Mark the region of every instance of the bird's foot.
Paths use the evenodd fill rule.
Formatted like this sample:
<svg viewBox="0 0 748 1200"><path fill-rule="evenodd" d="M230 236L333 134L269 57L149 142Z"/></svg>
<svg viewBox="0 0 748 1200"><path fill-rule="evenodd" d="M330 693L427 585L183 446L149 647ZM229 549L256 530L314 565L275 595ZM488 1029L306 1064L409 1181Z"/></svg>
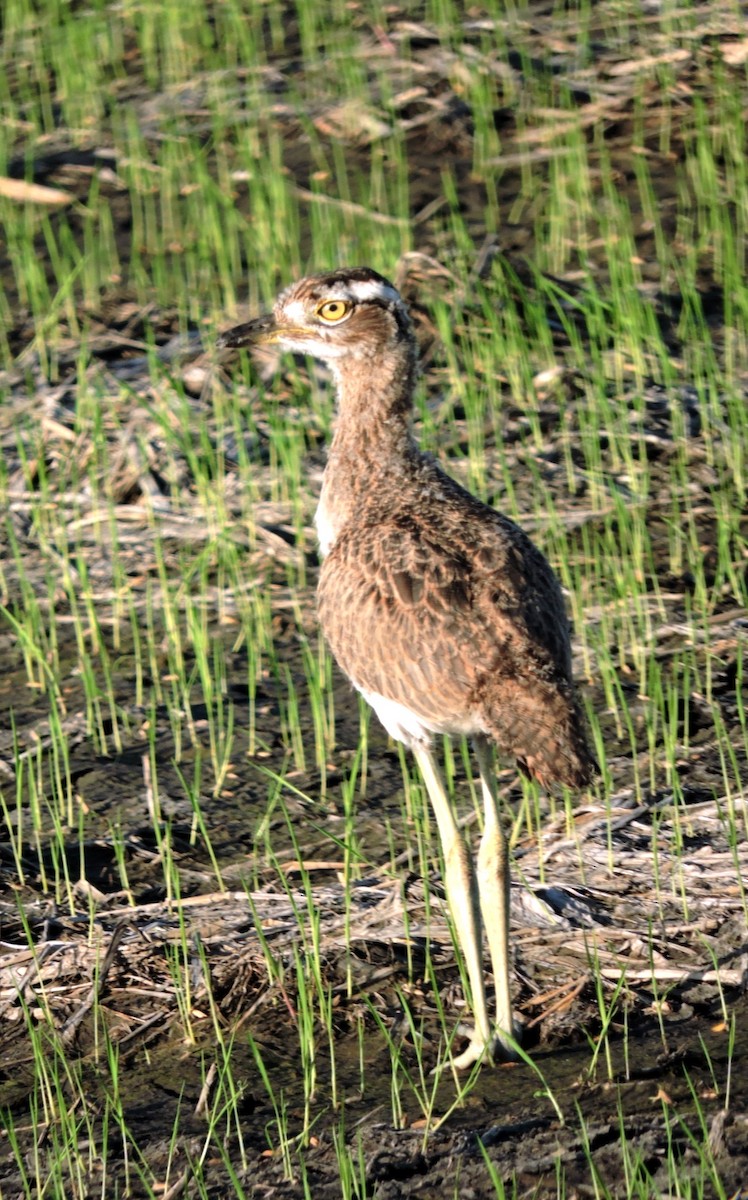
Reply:
<svg viewBox="0 0 748 1200"><path fill-rule="evenodd" d="M482 1061L491 1064L501 1061L516 1061L519 1056L518 1049L522 1030L521 1025L514 1021L512 1035L508 1036L504 1031L496 1029L488 1039L482 1035L473 1027L460 1024L455 1033L468 1038L468 1045L462 1053L447 1059L431 1073L436 1074L447 1066L457 1070L464 1070Z"/></svg>

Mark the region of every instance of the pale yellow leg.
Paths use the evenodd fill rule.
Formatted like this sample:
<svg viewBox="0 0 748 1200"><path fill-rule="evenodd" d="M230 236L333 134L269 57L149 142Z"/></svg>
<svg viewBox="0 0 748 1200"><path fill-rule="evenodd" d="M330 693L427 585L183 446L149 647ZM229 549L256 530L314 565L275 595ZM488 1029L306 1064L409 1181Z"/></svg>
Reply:
<svg viewBox="0 0 748 1200"><path fill-rule="evenodd" d="M482 931L478 890L472 861L459 829L436 762L432 753L427 747L416 747L414 754L426 786L436 818L445 862L445 884L448 902L460 945L465 959L472 995L475 1026L468 1048L451 1063L459 1069L474 1064L492 1045L492 1029L487 1010L482 953Z"/></svg>
<svg viewBox="0 0 748 1200"><path fill-rule="evenodd" d="M477 737L474 744L481 778L484 809L484 830L478 853L477 876L481 911L489 945L495 984L496 1004L495 1037L505 1056L513 1056L512 1047L503 1035L514 1036L510 981L509 938L510 912L510 877L509 850L498 802L492 748L484 738Z"/></svg>

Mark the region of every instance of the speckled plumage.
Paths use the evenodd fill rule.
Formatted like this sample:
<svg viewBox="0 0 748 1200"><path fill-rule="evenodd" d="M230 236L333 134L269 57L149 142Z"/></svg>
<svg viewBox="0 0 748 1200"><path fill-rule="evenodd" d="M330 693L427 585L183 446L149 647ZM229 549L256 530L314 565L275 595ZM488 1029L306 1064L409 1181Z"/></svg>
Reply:
<svg viewBox="0 0 748 1200"><path fill-rule="evenodd" d="M372 488L357 507L355 520L345 522L322 565L318 593L320 623L337 662L358 688L404 703L439 732L488 735L503 753L514 756L524 770L545 782L559 781L575 788L588 783L592 764L571 679L569 633L560 589L545 559L517 526L474 499L427 458L416 453L407 468L390 481L383 469L367 472Z"/></svg>
<svg viewBox="0 0 748 1200"><path fill-rule="evenodd" d="M340 668L375 707L387 729L414 750L434 803L445 852L451 904L469 966L478 1028L458 1065L466 1065L492 1046L478 972L481 955L478 898L488 932L495 975L503 974L497 1037L512 1033L506 946L508 934L508 863L487 747L491 743L542 782L582 787L589 783L595 766L572 681L569 628L560 587L547 561L518 526L468 493L417 447L411 431L412 399L417 373L417 348L407 311L393 285L369 268L354 268L306 278L282 292L271 314L223 335L224 346L273 341L328 361L339 393L337 417L316 520L323 556L318 589L318 619ZM476 877L450 813L430 743L435 732L472 735L477 748L486 805L486 825ZM492 917L494 906L505 908L500 919Z"/></svg>

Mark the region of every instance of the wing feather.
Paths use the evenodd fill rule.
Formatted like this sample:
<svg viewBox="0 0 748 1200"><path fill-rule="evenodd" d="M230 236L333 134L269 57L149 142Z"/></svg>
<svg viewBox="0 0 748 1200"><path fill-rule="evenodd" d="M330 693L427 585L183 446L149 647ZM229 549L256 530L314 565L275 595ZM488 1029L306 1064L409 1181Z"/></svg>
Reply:
<svg viewBox="0 0 748 1200"><path fill-rule="evenodd" d="M518 548L503 529L485 528L474 552L466 552L448 530L440 531L433 517L421 523L410 514L397 521L391 517L387 525L357 523L354 529L342 532L322 566L318 594L319 620L338 664L358 687L404 704L424 718L464 724L466 713L483 708L487 681L533 670L519 659L529 656L533 641L526 619L529 588L523 552L531 548L557 592L557 586L546 563L525 538ZM551 671L558 653L564 662L569 653L561 631L556 637L558 644L540 648L546 672Z"/></svg>

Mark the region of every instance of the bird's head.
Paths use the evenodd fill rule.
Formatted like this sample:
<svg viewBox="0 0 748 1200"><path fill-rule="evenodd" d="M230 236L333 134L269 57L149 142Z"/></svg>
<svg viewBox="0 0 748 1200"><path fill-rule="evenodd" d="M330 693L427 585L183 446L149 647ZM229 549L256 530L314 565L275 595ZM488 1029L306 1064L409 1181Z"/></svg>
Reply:
<svg viewBox="0 0 748 1200"><path fill-rule="evenodd" d="M316 357L338 368L343 368L345 359L378 359L390 352L400 350L412 355L415 343L407 308L395 287L385 278L369 267L341 269L303 278L280 293L271 312L225 332L218 339L218 348L276 344L286 349Z"/></svg>

